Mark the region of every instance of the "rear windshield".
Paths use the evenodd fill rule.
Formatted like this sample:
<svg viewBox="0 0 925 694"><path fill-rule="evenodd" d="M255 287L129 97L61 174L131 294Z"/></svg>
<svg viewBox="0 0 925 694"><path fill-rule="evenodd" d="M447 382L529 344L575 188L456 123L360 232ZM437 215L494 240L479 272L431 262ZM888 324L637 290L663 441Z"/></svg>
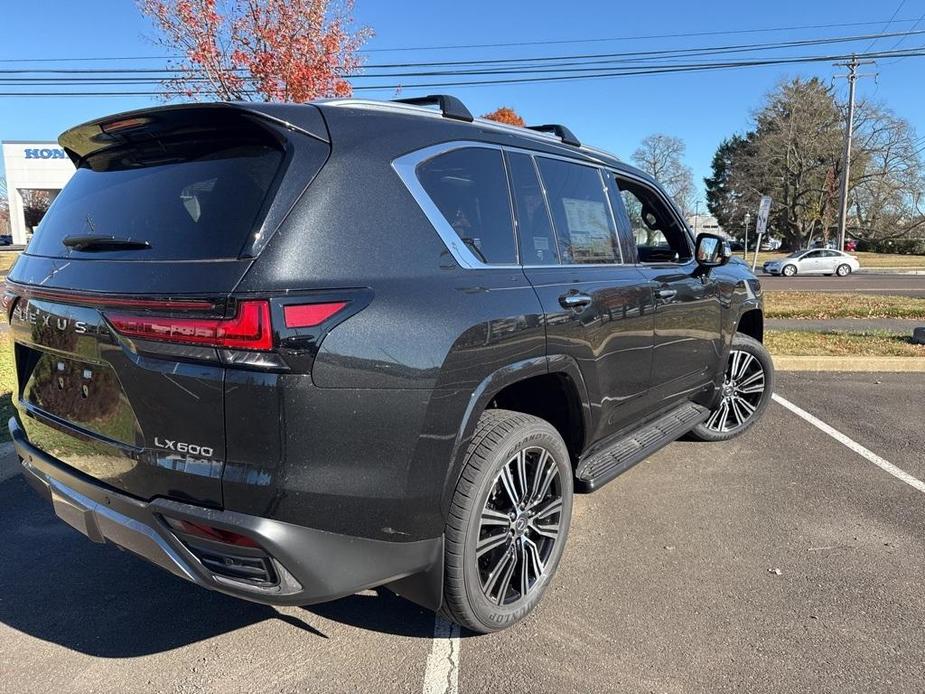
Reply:
<svg viewBox="0 0 925 694"><path fill-rule="evenodd" d="M250 132L198 134L195 139L160 137L130 148L112 148L88 157L56 199L34 235L27 252L34 255L61 257L77 254L87 257L113 257L136 260L237 258L257 224L265 202L283 158L283 153L273 141ZM150 248L80 251L61 243L66 237L99 235L148 243Z"/></svg>

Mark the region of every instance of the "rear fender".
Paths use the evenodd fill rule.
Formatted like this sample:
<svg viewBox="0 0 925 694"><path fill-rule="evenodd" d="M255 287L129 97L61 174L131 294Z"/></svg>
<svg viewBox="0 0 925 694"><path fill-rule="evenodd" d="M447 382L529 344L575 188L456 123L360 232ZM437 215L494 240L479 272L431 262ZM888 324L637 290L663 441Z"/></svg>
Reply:
<svg viewBox="0 0 925 694"><path fill-rule="evenodd" d="M488 375L473 392L465 412L452 450L451 461L445 482L442 507L445 514L448 509L458 481L465 463L465 457L472 439L479 417L501 390L509 386L532 377L554 373L561 373L569 376L578 387L585 438L592 429L590 402L586 386L577 363L573 358L566 355L553 355L528 359L506 366ZM588 441L584 440L582 449L587 446Z"/></svg>

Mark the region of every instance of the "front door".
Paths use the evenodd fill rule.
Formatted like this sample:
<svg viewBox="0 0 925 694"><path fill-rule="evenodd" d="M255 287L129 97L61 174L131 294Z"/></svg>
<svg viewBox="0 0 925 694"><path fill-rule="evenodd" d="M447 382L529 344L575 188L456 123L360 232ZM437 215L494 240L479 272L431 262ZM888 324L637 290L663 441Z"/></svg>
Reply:
<svg viewBox="0 0 925 694"><path fill-rule="evenodd" d="M799 263L799 274L821 274L826 272L827 260L824 256L827 251L819 249L811 251L800 258Z"/></svg>
<svg viewBox="0 0 925 694"><path fill-rule="evenodd" d="M712 380L723 347L721 329L722 312L718 285L710 271L700 267L693 257L693 240L673 207L656 187L641 180L617 175L620 201L615 201L617 216L635 247L640 272L645 276L653 293L655 304L655 328L652 376L653 398L663 405L690 394Z"/></svg>
<svg viewBox="0 0 925 694"><path fill-rule="evenodd" d="M563 356L573 359L579 367L592 407L592 428L587 439L596 441L631 423L645 407L651 367L654 320L652 294L645 277L634 265L625 263L600 170L595 167L552 158L508 152L508 165L518 227L521 263L543 306L547 332L547 351L552 359Z"/></svg>

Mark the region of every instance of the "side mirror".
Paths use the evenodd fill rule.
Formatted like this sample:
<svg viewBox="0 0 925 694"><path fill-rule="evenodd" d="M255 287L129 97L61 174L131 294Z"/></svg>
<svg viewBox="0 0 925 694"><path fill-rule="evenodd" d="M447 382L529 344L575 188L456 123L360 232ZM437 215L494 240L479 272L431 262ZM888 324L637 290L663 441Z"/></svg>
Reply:
<svg viewBox="0 0 925 694"><path fill-rule="evenodd" d="M716 267L724 265L728 262L732 254L729 246L723 238L717 235L708 233L702 233L697 236L695 257L699 265L706 268Z"/></svg>

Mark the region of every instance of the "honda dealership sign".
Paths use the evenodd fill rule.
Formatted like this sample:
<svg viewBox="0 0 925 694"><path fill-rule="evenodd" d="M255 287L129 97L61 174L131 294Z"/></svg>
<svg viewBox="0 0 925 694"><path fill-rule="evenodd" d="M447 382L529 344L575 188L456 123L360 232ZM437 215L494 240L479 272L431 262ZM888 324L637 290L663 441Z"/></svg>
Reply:
<svg viewBox="0 0 925 694"><path fill-rule="evenodd" d="M1 143L10 209L10 222L14 244L25 244L31 229L26 228L23 210L23 191L34 190L46 191L51 201L74 173L74 167L64 150L54 142L32 142L8 141Z"/></svg>
<svg viewBox="0 0 925 694"><path fill-rule="evenodd" d="M23 150L25 159L68 159L63 149L59 147L44 147L40 148L32 147L28 147Z"/></svg>

